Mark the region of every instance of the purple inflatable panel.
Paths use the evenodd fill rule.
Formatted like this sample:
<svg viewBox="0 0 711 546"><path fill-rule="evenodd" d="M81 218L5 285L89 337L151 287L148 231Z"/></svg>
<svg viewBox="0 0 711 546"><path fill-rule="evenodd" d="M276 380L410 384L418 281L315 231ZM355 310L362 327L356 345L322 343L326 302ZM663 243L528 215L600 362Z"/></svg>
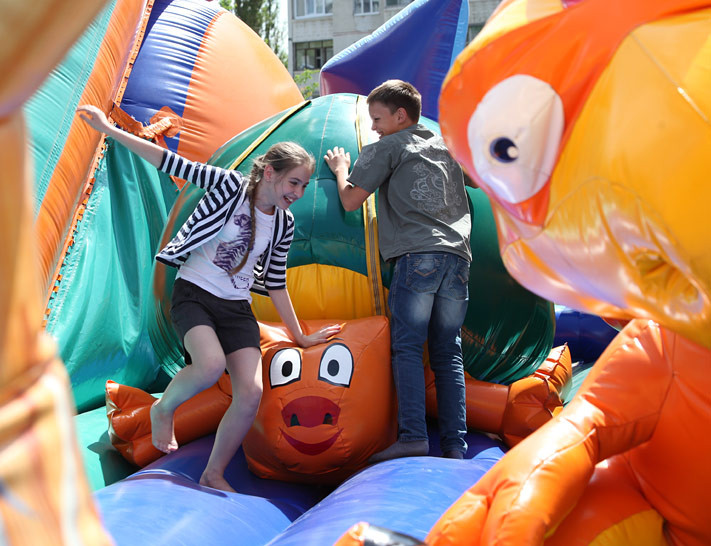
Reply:
<svg viewBox="0 0 711 546"><path fill-rule="evenodd" d="M372 33L334 56L320 70L320 95L342 92L366 95L375 87L387 79L401 79L414 85L422 95L422 115L434 120L438 120L438 103L442 82L455 58L465 46L469 12L467 0L416 0Z"/></svg>

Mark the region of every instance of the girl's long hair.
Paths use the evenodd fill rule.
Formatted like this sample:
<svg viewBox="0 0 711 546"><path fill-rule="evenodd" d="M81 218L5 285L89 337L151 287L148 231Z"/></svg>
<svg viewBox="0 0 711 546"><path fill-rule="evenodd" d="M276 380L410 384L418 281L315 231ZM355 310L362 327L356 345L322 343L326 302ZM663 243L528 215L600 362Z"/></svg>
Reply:
<svg viewBox="0 0 711 546"><path fill-rule="evenodd" d="M315 164L314 157L301 146L293 142L286 141L274 144L262 155L255 158L248 178L248 183L246 191L246 198L249 202L250 212L250 237L247 250L238 264L229 271L230 275L236 274L245 264L249 255L253 248L256 229L256 222L254 193L257 185L262 181L266 165L272 165L275 174L279 175L299 166L306 166L313 171Z"/></svg>

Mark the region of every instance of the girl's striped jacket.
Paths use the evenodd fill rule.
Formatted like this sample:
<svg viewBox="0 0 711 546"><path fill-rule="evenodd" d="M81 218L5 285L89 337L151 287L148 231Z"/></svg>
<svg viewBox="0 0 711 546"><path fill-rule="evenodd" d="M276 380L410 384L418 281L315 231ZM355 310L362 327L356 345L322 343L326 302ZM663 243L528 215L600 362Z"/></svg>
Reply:
<svg viewBox="0 0 711 546"><path fill-rule="evenodd" d="M225 169L188 160L168 150L164 150L160 168L163 172L191 182L206 192L190 216L175 236L156 256L157 260L168 265L179 268L187 259L191 251L216 235L245 199L247 182L239 171ZM286 270L287 254L294 236L294 218L291 212L276 207L271 244L258 260L254 270L255 280L251 291L267 296L267 290L278 290L286 288Z"/></svg>

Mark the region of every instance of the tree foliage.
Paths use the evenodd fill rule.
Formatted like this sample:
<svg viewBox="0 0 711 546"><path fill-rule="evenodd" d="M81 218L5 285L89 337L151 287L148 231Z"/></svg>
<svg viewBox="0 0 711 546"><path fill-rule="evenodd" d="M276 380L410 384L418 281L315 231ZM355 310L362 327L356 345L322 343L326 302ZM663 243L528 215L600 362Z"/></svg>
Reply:
<svg viewBox="0 0 711 546"><path fill-rule="evenodd" d="M287 54L283 48L284 31L279 24L279 7L278 0L220 0L220 6L232 12L247 25L254 30L275 53L286 66L287 60Z"/></svg>
<svg viewBox="0 0 711 546"><path fill-rule="evenodd" d="M306 69L298 73L295 73L293 78L300 90L305 100L308 100L316 97L319 87L319 83L318 79L319 71L310 69Z"/></svg>

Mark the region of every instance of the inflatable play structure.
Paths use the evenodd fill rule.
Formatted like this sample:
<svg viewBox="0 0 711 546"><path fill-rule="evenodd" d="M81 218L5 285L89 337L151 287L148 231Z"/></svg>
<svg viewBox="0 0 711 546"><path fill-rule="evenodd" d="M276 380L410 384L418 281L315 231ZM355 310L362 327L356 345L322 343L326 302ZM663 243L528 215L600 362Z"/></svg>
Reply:
<svg viewBox="0 0 711 546"><path fill-rule="evenodd" d="M368 456L379 449L378 443L393 437L392 423L382 422L382 415L394 415L391 381L387 370L387 346L366 359L355 355L374 350L374 334L383 328L384 316L372 311L384 300L389 281L388 267L379 261L377 251L368 247L366 212L345 213L338 204L333 174L320 161L304 197L292 206L297 227L289 258L288 283L297 312L308 328L309 321L337 315L345 322L343 334L328 345L300 351L281 334L276 340L263 338L263 401L257 419L243 446L248 466L256 476L334 487L356 471L363 495L378 494L391 505L387 510L380 502L370 515L384 517L402 510L402 481L388 486L376 469L363 469ZM493 218L483 192L473 189L469 195L476 220L472 232L481 256L471 272L472 297L465 329L465 358L474 394L470 414L488 427L515 442L560 409L562 392L571 369L568 350L552 351L553 325L552 305L518 286L505 272L497 254ZM274 141L293 139L314 151L341 143L356 157L362 137L363 97L346 93L326 96L273 116L243 132L221 147L210 160L217 165L244 168L250 154L259 154ZM163 457L151 446L147 415L153 398L147 393L118 384L109 385L111 432L115 446L140 466L149 463L139 481L130 477L97 492L102 512L108 515L107 526L125 527L126 510L115 510L115 503L124 503L128 487L136 497L144 496L140 489L153 486L146 478L165 479L162 463L180 455ZM214 401L219 401L223 413L229 403L229 381L220 381L209 396L210 403L188 403L176 413L176 435L189 442L195 421L204 426L210 418L213 430L221 415ZM180 354L180 346L167 319L168 291L173 283L174 271L156 264L154 274L155 332L167 332L165 346ZM424 522L434 523L436 512L449 503L459 481L446 477L446 493L437 493L437 485L411 509L426 510L429 517L411 520L406 530L422 532ZM166 224L176 230L200 198L200 192L186 184ZM298 532L302 544L325 532L332 542L349 526L313 519ZM501 454L505 444L472 436L472 446L471 459L481 455L479 474L488 467L492 451ZM407 469L412 481L407 488L417 488L417 476L447 462L431 458ZM352 481L341 484L319 503L321 510L338 505L343 491L350 491ZM271 305L254 295L253 307L262 321L271 320ZM196 504L167 490L160 506ZM159 536L162 532L151 526L136 530L135 540ZM495 304L496 294L505 290L511 302L507 309ZM253 505L244 503L238 516L250 522ZM363 322L365 331L354 340L348 332ZM344 518L353 520L355 513L330 508ZM391 393L390 398L370 395L379 388ZM538 391L541 400L532 406L531 391ZM490 291L473 290L486 283ZM510 378L494 384L493 377ZM280 534L273 539L280 543L286 538ZM332 350L342 357L325 356ZM343 363L352 372L340 372ZM191 475L200 468L193 463ZM173 237L168 230L163 239ZM372 270L380 272L374 280Z"/></svg>
<svg viewBox="0 0 711 546"><path fill-rule="evenodd" d="M37 268L37 243L32 226L34 178L23 105L37 89L47 73L70 48L101 8L101 3L88 1L79 5L41 1L28 10L17 2L0 2L3 44L0 50L0 64L5 75L0 86L0 155L3 178L0 223L7 238L0 253L0 433L2 440L0 451L0 509L2 541L8 544L77 543L110 544L110 538L102 527L89 491L72 428L72 400L67 371L57 357L56 346L42 330L41 294Z"/></svg>
<svg viewBox="0 0 711 546"><path fill-rule="evenodd" d="M153 116L162 112L179 120L180 132L173 138L165 137L166 145L194 160L204 160L228 138L258 121L301 101L301 95L283 66L256 34L214 3L179 1L127 2L110 2L26 106L31 142L35 142L35 170L37 174L39 209L37 223L42 243L53 242L42 252L44 283L48 287L46 329L56 340L72 381L74 395L79 412L103 404L103 384L109 379L143 388L150 387L164 363L157 359L148 330L152 259L170 210L178 194L178 185L120 147L105 146L103 140L72 113L78 104L88 102L112 111L114 103L142 124L149 125ZM241 70L225 71L220 68L234 61L234 51L241 51L240 65L251 81L234 101L234 90L243 87ZM45 217L52 220L54 230L44 230ZM120 29L123 42L112 35ZM106 238L105 233L121 234Z"/></svg>
<svg viewBox="0 0 711 546"><path fill-rule="evenodd" d="M265 400L254 428L226 474L239 492L224 493L196 485L212 444L211 432L231 395L221 381L200 399L186 403L183 447L167 457L151 451L140 414L185 361L167 314L174 273L154 263L153 254L201 198L194 187L164 175L123 148L91 131L73 113L78 104L95 103L126 129L193 159L242 170L276 139L302 142L318 160L328 146L344 145L354 158L372 136L362 94L336 92L306 103L284 67L257 35L216 3L199 0L113 0L63 7L34 1L31 9L0 1L7 46L0 57L9 75L1 86L4 191L2 220L9 242L0 254L0 282L2 394L2 537L7 544L161 544L199 544L236 536L241 544L332 543L356 521L369 521L423 537L449 505L491 468L508 449L563 409L572 360L567 347L553 348L554 305L518 284L506 271L499 256L491 205L483 190L468 189L477 256L470 280L471 300L463 333L470 414L467 460L440 459L435 425L431 432L431 456L364 467L367 455L392 439L392 387L388 373L386 298L391 274L377 251L377 211L371 199L362 210L346 214L340 206L330 171L320 160L306 196L293 206L298 228L289 258L288 284L299 316L306 321L338 320L344 323L343 337L311 351L297 351L285 338L268 301L255 297L254 306L265 335ZM437 26L443 39L430 47L450 48L425 67L437 74L449 69L465 19L446 16ZM430 2L436 13L461 13L461 2ZM134 409L138 419L121 420ZM361 399L372 394L367 412ZM474 432L485 429L501 439ZM25 51L20 62L12 52Z"/></svg>
<svg viewBox="0 0 711 546"><path fill-rule="evenodd" d="M561 2L504 0L474 42L460 55L444 83L440 105L442 130L450 149L492 201L505 268L524 286L561 304L600 315L629 321L598 359L574 399L558 415L513 448L443 515L426 537L426 544L710 544L711 522L708 518L711 440L704 432L711 421L711 259L708 197L711 151L711 4L707 1L586 1ZM354 544L359 531L353 531L341 544Z"/></svg>
<svg viewBox="0 0 711 546"><path fill-rule="evenodd" d="M465 46L468 28L469 4L467 0L449 1L416 0L403 9L373 32L335 55L325 63L320 72L320 95L339 93L354 93L367 96L371 90L387 79L400 79L409 82L417 88L422 97L422 115L436 121L439 115L438 104L441 86L447 71L456 57Z"/></svg>

